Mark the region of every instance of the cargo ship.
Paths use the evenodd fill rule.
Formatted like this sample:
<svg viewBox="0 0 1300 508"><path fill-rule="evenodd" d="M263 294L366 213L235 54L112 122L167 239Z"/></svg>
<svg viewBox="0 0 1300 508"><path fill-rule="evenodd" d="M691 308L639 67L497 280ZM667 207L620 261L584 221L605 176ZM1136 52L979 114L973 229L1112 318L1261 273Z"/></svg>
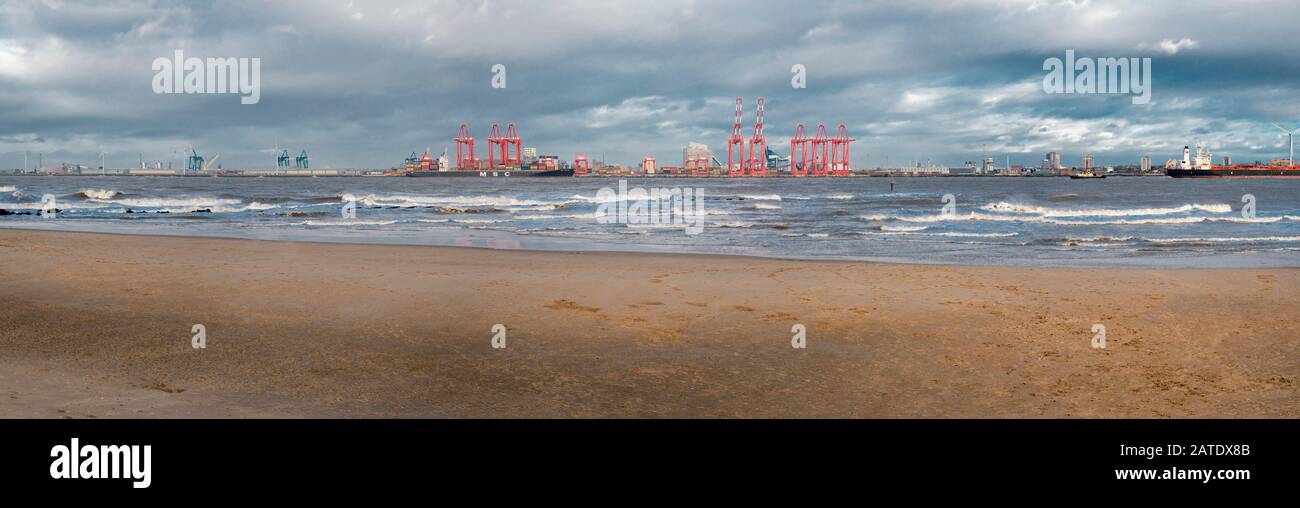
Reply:
<svg viewBox="0 0 1300 508"><path fill-rule="evenodd" d="M1211 155L1204 148L1203 144L1197 143L1195 158L1191 156L1190 147L1185 146L1182 162L1170 161L1166 163L1166 175L1176 178L1300 178L1300 167L1293 164L1291 160L1285 159L1272 160L1267 164L1236 164L1214 165L1211 161Z"/></svg>
<svg viewBox="0 0 1300 508"><path fill-rule="evenodd" d="M427 150L423 155L418 156L414 153L406 159L402 174L408 177L471 177L494 178L519 177L573 177L576 170L569 168L560 168L557 158L547 156L540 158L538 162L530 166L505 166L499 165L494 168L484 167L461 169L454 169L448 168L445 150L442 156L435 160Z"/></svg>
<svg viewBox="0 0 1300 508"><path fill-rule="evenodd" d="M420 170L405 172L404 176L411 177L483 177L487 178L510 177L572 177L575 173L573 169L539 169L497 168L499 169L483 170Z"/></svg>

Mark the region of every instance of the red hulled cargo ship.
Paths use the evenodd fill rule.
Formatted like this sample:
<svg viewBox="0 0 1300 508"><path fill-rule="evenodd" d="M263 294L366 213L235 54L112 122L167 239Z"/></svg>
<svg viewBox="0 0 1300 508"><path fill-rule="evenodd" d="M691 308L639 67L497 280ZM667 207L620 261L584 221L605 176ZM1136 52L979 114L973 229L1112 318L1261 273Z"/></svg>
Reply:
<svg viewBox="0 0 1300 508"><path fill-rule="evenodd" d="M1195 158L1191 156L1190 147L1184 147L1183 161L1175 163L1173 160L1166 164L1166 172L1168 176L1175 178L1300 178L1300 166L1295 166L1290 159L1279 159L1270 161L1269 164L1240 164L1212 165L1211 157L1202 144L1198 143Z"/></svg>

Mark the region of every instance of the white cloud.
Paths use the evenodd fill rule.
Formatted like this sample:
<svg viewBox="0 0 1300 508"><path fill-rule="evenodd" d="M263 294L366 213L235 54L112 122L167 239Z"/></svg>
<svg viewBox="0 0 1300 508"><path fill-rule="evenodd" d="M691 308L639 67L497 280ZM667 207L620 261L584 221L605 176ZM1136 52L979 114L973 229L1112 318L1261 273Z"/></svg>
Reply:
<svg viewBox="0 0 1300 508"><path fill-rule="evenodd" d="M1152 44L1144 43L1138 45L1138 49L1149 50L1157 50L1169 55L1174 55L1185 49L1192 49L1199 46L1199 42L1193 39L1185 37L1177 40L1171 39L1164 39L1157 43Z"/></svg>

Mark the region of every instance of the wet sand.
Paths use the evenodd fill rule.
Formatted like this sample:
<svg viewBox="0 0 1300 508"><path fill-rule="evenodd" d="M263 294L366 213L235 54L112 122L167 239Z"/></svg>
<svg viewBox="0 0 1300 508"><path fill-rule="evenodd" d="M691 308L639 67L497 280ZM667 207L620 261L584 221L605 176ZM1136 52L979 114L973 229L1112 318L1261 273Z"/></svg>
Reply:
<svg viewBox="0 0 1300 508"><path fill-rule="evenodd" d="M497 251L464 248L331 244L0 230L0 417L73 418L196 417L1081 417L1300 417L1300 269L1197 270L1046 269L792 261L721 256ZM192 325L207 327L207 348L191 348ZM507 326L506 349L492 348L493 324ZM795 323L806 327L807 348L790 347ZM1105 325L1106 349L1093 349L1093 324Z"/></svg>

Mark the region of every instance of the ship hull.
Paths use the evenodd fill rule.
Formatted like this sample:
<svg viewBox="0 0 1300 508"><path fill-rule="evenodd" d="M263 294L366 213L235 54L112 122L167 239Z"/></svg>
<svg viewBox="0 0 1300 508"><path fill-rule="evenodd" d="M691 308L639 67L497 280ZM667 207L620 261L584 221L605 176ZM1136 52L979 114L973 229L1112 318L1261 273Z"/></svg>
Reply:
<svg viewBox="0 0 1300 508"><path fill-rule="evenodd" d="M559 169L557 170L461 170L439 171L414 171L406 173L405 176L412 177L458 177L481 178L504 178L527 177L574 177L574 169Z"/></svg>
<svg viewBox="0 0 1300 508"><path fill-rule="evenodd" d="M1216 168L1214 169L1167 169L1167 175L1174 178L1266 178L1270 179L1289 178L1300 178L1300 168L1278 168L1242 169Z"/></svg>

